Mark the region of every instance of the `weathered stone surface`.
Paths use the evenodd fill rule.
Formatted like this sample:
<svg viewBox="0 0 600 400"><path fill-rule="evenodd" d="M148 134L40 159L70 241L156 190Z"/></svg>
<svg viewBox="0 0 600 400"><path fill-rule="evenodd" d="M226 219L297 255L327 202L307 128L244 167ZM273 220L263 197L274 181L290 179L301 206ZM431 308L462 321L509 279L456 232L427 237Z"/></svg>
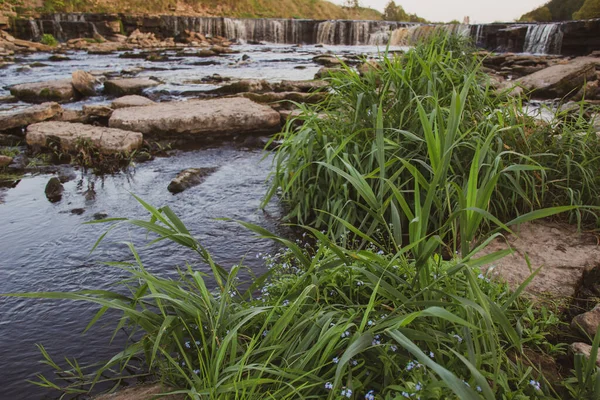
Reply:
<svg viewBox="0 0 600 400"><path fill-rule="evenodd" d="M242 93L239 95L259 103L271 103L283 101L291 101L299 103L318 103L324 99L326 95L325 93L315 93L293 92L272 92L268 93Z"/></svg>
<svg viewBox="0 0 600 400"><path fill-rule="evenodd" d="M96 85L98 82L96 78L91 74L81 70L77 70L72 73L72 84L75 89L79 93L84 96L92 96L96 95Z"/></svg>
<svg viewBox="0 0 600 400"><path fill-rule="evenodd" d="M26 141L31 146L35 146L46 147L49 138L56 138L60 141L61 149L68 152L77 151L77 145L79 140L90 140L102 153L107 153L130 152L141 147L143 140L143 135L138 132L133 132L110 128L87 125L78 123L58 122L43 122L31 125L27 128Z"/></svg>
<svg viewBox="0 0 600 400"><path fill-rule="evenodd" d="M532 74L518 79L516 83L523 87L526 91L530 91L533 97L542 98L558 98L563 97L568 94L574 94L588 81L597 79L595 71L597 60L592 58L585 57L581 57L564 64L557 64L539 71Z"/></svg>
<svg viewBox="0 0 600 400"><path fill-rule="evenodd" d="M186 397L183 395L176 395L158 396L163 393L167 393L171 390L164 388L159 384L145 384L118 391L115 393L101 395L94 398L94 400L151 400L160 398L162 400L182 400Z"/></svg>
<svg viewBox="0 0 600 400"><path fill-rule="evenodd" d="M109 80L104 83L104 88L106 93L117 96L133 95L135 94L139 95L146 89L159 85L159 83L153 80L142 78L131 78L129 79L121 79Z"/></svg>
<svg viewBox="0 0 600 400"><path fill-rule="evenodd" d="M172 180L168 186L169 191L174 194L179 193L191 187L196 186L202 183L206 178L208 176L216 171L216 168L190 168L182 171Z"/></svg>
<svg viewBox="0 0 600 400"><path fill-rule="evenodd" d="M113 109L114 109L143 106L154 104L156 104L155 102L149 99L142 96L134 95L128 95L130 96L125 96L118 98L113 101L111 105Z"/></svg>
<svg viewBox="0 0 600 400"><path fill-rule="evenodd" d="M12 163L13 159L13 158L8 156L2 155L0 155L0 168L7 166Z"/></svg>
<svg viewBox="0 0 600 400"><path fill-rule="evenodd" d="M75 92L70 79L60 80L52 81L21 84L16 85L9 88L12 95L23 101L31 103L39 104L50 101L62 102L66 102L75 97Z"/></svg>
<svg viewBox="0 0 600 400"><path fill-rule="evenodd" d="M61 115L62 108L58 103L52 102L9 111L10 112L0 112L0 131L5 130L22 127L35 123L51 119L57 115Z"/></svg>
<svg viewBox="0 0 600 400"><path fill-rule="evenodd" d="M88 118L83 112L82 110L64 109L61 114L57 114L52 120L54 121L69 122L87 122Z"/></svg>
<svg viewBox="0 0 600 400"><path fill-rule="evenodd" d="M577 342L570 345L570 349L572 353L576 354L580 354L584 356L585 358L590 359L591 355L592 348L593 347L588 344L579 342ZM596 359L596 364L599 368L600 366L600 352L599 352Z"/></svg>
<svg viewBox="0 0 600 400"><path fill-rule="evenodd" d="M321 55L317 56L315 56L312 60L316 63L322 65L326 67L335 67L340 66L342 65L342 61L334 56L326 55Z"/></svg>
<svg viewBox="0 0 600 400"><path fill-rule="evenodd" d="M321 67L315 75L313 79L318 80L329 77L332 73L343 71L341 68L337 68Z"/></svg>
<svg viewBox="0 0 600 400"><path fill-rule="evenodd" d="M255 103L247 99L241 98L226 98L222 99L202 100L193 100L185 102L178 102L158 103L153 105L115 110L109 122L111 127L141 132L147 134L238 134L251 132L276 131L279 127L280 117L278 113L269 107Z"/></svg>
<svg viewBox="0 0 600 400"><path fill-rule="evenodd" d="M571 328L578 330L583 330L589 337L593 338L600 327L600 303L595 308L588 312L579 315L574 318L571 324Z"/></svg>
<svg viewBox="0 0 600 400"><path fill-rule="evenodd" d="M506 240L500 238L495 240L478 255L488 254L511 247L515 252L497 261L492 265L485 266L483 270L509 283L511 287L516 288L531 275L525 256L529 258L532 269L542 268L526 289L530 293L535 295L542 294L565 298L574 296L579 282L585 270L594 267L600 258L600 248L594 235L578 233L575 226L544 221L533 223L528 223L512 228L517 236L510 234L506 236Z"/></svg>
<svg viewBox="0 0 600 400"><path fill-rule="evenodd" d="M284 80L274 88L274 91L293 92L312 92L329 86L328 82L321 80L297 81L292 81Z"/></svg>
<svg viewBox="0 0 600 400"><path fill-rule="evenodd" d="M114 110L110 107L105 105L85 105L82 107L84 116L89 117L110 118Z"/></svg>
<svg viewBox="0 0 600 400"><path fill-rule="evenodd" d="M221 87L211 91L208 93L225 94L233 94L247 92L259 92L270 91L272 88L271 84L265 80L251 79L245 79Z"/></svg>
<svg viewBox="0 0 600 400"><path fill-rule="evenodd" d="M51 202L56 202L61 200L64 188L58 177L52 177L48 182L45 188L45 192L47 199Z"/></svg>

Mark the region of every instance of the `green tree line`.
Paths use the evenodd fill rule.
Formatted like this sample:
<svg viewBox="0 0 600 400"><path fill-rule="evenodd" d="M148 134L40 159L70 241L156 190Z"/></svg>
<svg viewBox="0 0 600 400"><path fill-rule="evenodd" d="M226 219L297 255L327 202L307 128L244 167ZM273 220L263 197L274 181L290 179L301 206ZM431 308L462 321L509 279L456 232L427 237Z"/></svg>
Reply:
<svg viewBox="0 0 600 400"><path fill-rule="evenodd" d="M527 22L543 22L562 21L576 19L585 19L600 18L600 0L550 0L548 3L525 14L520 19L520 21Z"/></svg>

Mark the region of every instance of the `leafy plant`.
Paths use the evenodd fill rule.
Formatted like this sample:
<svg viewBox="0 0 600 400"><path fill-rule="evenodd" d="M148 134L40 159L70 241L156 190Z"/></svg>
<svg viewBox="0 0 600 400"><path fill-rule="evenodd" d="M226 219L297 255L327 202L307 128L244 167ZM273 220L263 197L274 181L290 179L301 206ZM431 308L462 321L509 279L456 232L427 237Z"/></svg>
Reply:
<svg viewBox="0 0 600 400"><path fill-rule="evenodd" d="M56 40L52 34L43 34L41 39L40 42L45 45L53 47L55 47L58 45L58 41Z"/></svg>

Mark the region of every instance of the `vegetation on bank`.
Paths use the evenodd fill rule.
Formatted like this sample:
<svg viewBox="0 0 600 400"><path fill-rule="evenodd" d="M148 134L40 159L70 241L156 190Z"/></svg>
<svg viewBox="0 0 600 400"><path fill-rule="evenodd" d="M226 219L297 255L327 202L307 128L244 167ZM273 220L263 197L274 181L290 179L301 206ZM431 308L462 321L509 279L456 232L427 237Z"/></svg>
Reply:
<svg viewBox="0 0 600 400"><path fill-rule="evenodd" d="M99 322L109 309L122 313L116 331L125 330L131 339L126 348L103 365L86 368L72 361L67 372L42 349L46 363L57 370L57 378L40 377L38 384L66 393L84 393L100 382L119 382L130 373L158 380L189 398L234 399L406 399L600 399L600 373L594 362L577 355L556 374L546 367L548 360L566 359L566 345L557 333L563 324L552 306L534 305L521 294L529 280L514 291L482 274L479 269L510 253L506 250L479 257L476 252L513 224L565 212L586 223L595 222L595 214L574 206L597 201L598 139L582 116L561 114L549 124L525 116L520 100L494 92L463 38L438 36L402 55L386 54L381 63L362 76L350 69L331 75L331 96L321 104L304 108L300 126L291 120L280 137L284 141L277 153L270 196L279 195L290 211L288 218L303 223L301 240L283 239L247 222L238 223L282 245L281 253L263 256L269 272L245 282L243 265L219 266L169 207L156 208L137 198L149 214L148 220L111 219L98 222L133 225L148 233L150 242L169 240L194 251L206 272L186 266L175 281L150 273L131 243L132 263L112 262L128 276L114 291L93 290L76 293L30 293L16 296L96 302L100 308L88 328ZM593 361L600 341L600 332L593 339Z"/></svg>
<svg viewBox="0 0 600 400"><path fill-rule="evenodd" d="M427 23L428 21L420 17L415 14L411 14L407 13L401 5L398 5L392 0L386 5L382 18L382 19L388 21L401 21L406 22Z"/></svg>
<svg viewBox="0 0 600 400"><path fill-rule="evenodd" d="M44 0L42 9L37 10L43 12L119 12L133 14L151 13L156 14L183 14L207 16L253 18L298 18L321 19L355 19L374 20L381 19L381 13L371 8L357 7L342 7L325 0L183 0L161 0L157 1L129 0L125 2L117 2L106 0L95 1L83 0ZM36 9L36 1L23 0L19 8L21 13Z"/></svg>
<svg viewBox="0 0 600 400"><path fill-rule="evenodd" d="M519 20L525 22L541 22L564 21L576 19L585 19L600 18L600 0L550 0L549 2L523 15Z"/></svg>

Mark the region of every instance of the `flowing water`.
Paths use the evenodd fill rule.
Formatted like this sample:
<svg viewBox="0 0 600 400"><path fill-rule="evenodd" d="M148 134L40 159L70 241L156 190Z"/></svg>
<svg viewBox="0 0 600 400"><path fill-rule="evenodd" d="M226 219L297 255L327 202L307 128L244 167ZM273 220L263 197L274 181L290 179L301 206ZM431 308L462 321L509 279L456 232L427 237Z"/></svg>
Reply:
<svg viewBox="0 0 600 400"><path fill-rule="evenodd" d="M146 248L147 239L140 229L121 227L111 233L96 252L89 254L93 244L107 227L103 225L83 225L98 213L113 217L146 217L144 210L132 197L132 192L155 206L169 205L223 266L231 266L241 261L258 274L265 268L254 255L277 251L271 242L256 239L253 234L235 223L214 220L227 217L251 222L281 234L289 234L280 227L281 207L273 200L264 211L258 208L266 191L272 158L259 151L243 150L226 143L217 147L189 149L139 165L125 173L102 177L77 172L77 177L66 183L63 200L52 204L45 198L44 188L51 174L28 174L12 188L0 188L0 293L46 291L71 291L83 289L107 289L124 276L120 270L101 264L107 261L128 261L132 258L122 240L135 243L147 268L163 276L176 277L176 267L189 262L200 270L207 270L193 253L166 242ZM232 78L261 78L273 81L310 79L320 67L311 61L315 55L329 51L339 55L360 53L375 55L379 49L375 47L295 47L279 45L257 46L243 45L235 47L241 54L206 59L178 56L174 51L165 53L172 59L161 63L109 55L91 55L80 52L68 53L71 60L52 63L44 53L22 57L17 64L0 70L0 96L8 94L6 86L18 83L68 78L73 70L107 70L117 73L138 67L143 68L138 76L153 76L163 83L148 94L160 100L179 100L216 87L196 82L202 77L216 73ZM104 359L121 349L125 338L119 334L112 345L108 345L113 327L108 317L88 334L81 334L98 307L83 303L0 297L0 399L22 399L57 398L46 391L24 382L49 369L37 363L42 358L34 345L39 342L60 361L63 356L76 357L83 363ZM192 167L219 167L203 184L176 195L167 192L168 183L180 170ZM88 103L103 103L111 100L100 96L84 101ZM0 106L0 110L25 106L18 103ZM40 63L47 65L29 69L22 66ZM249 62L239 62L243 54L251 56ZM81 108L82 101L64 107Z"/></svg>
<svg viewBox="0 0 600 400"><path fill-rule="evenodd" d="M533 25L529 25L527 30L524 48L524 53L541 54L560 54L562 46L562 41L563 35L560 24L535 24Z"/></svg>

